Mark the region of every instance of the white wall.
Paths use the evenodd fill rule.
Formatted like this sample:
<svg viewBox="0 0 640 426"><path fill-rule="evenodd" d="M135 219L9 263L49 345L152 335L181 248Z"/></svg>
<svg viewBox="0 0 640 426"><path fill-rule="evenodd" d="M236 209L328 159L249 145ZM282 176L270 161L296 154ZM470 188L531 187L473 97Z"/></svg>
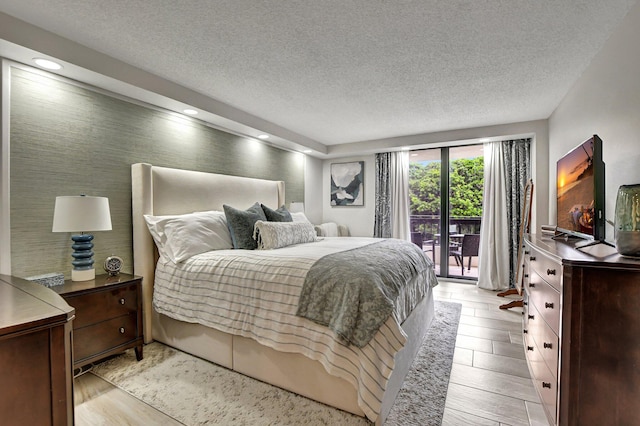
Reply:
<svg viewBox="0 0 640 426"><path fill-rule="evenodd" d="M323 214L322 195L323 161L317 158L309 156L305 156L305 175L304 190L305 214L312 223L317 224L322 223Z"/></svg>
<svg viewBox="0 0 640 426"><path fill-rule="evenodd" d="M556 161L569 150L587 139L593 134L598 134L603 141L603 154L606 165L606 192L605 215L607 219L613 220L617 190L621 184L640 184L640 2L629 13L604 46L549 119L549 200L552 214L551 223L556 223L555 203L556 194L555 179ZM609 224L606 228L606 240L614 240L613 226Z"/></svg>

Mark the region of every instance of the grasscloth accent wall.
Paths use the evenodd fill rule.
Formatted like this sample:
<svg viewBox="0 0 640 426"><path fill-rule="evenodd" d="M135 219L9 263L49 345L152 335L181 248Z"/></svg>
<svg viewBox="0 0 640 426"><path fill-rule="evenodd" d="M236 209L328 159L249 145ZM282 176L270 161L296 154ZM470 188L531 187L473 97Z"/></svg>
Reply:
<svg viewBox="0 0 640 426"><path fill-rule="evenodd" d="M302 155L272 147L255 141L211 128L196 120L128 102L84 87L12 67L10 114L10 203L12 274L23 277L52 272L64 273L69 278L71 267L71 233L51 233L54 203L56 195L76 195L83 194L109 197L113 230L94 233L96 273L101 273L103 260L109 255L116 254L124 259L124 271L132 272L131 163L142 162L162 166L285 181L287 202L304 199L304 160Z"/></svg>

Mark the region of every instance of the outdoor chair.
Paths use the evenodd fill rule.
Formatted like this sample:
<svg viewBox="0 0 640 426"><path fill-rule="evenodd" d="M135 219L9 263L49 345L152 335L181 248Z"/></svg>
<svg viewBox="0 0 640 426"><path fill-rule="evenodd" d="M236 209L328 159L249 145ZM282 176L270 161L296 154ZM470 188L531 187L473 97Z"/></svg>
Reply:
<svg viewBox="0 0 640 426"><path fill-rule="evenodd" d="M461 267L461 273L464 277L464 258L468 256L468 265L467 267L469 271L471 268L472 257L477 257L479 252L480 234L465 234L462 239L461 244L449 253L454 256L457 262Z"/></svg>

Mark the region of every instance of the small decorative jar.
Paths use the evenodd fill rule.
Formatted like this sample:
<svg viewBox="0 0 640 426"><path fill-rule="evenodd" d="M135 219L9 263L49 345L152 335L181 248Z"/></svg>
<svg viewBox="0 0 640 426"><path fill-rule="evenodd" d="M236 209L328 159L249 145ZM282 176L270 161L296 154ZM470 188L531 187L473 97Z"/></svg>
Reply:
<svg viewBox="0 0 640 426"><path fill-rule="evenodd" d="M615 217L615 242L617 251L623 256L640 257L640 183L633 185L623 185L619 187L616 200Z"/></svg>

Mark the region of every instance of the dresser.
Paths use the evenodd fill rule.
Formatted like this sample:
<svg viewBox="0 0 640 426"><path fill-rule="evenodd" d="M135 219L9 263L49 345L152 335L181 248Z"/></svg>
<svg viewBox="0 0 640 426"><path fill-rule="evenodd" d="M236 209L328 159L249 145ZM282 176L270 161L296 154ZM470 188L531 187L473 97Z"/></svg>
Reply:
<svg viewBox="0 0 640 426"><path fill-rule="evenodd" d="M71 345L74 310L61 297L42 285L6 275L0 275L0 423L4 425L70 425L74 422L72 376L72 361Z"/></svg>
<svg viewBox="0 0 640 426"><path fill-rule="evenodd" d="M73 341L74 367L79 368L108 356L122 352L130 348L135 348L136 356L139 361L143 356L142 308L141 285L142 278L128 274L121 273L115 276L103 275L97 275L94 280L84 281L65 281L64 285L52 287L54 291L61 295L76 310L76 318L73 324Z"/></svg>
<svg viewBox="0 0 640 426"><path fill-rule="evenodd" d="M640 261L619 256L614 249L600 250L589 248L579 251L574 248L575 240L557 241L547 237L532 235L525 238L525 266L523 288L523 342L529 370L550 424L555 425L640 425Z"/></svg>

